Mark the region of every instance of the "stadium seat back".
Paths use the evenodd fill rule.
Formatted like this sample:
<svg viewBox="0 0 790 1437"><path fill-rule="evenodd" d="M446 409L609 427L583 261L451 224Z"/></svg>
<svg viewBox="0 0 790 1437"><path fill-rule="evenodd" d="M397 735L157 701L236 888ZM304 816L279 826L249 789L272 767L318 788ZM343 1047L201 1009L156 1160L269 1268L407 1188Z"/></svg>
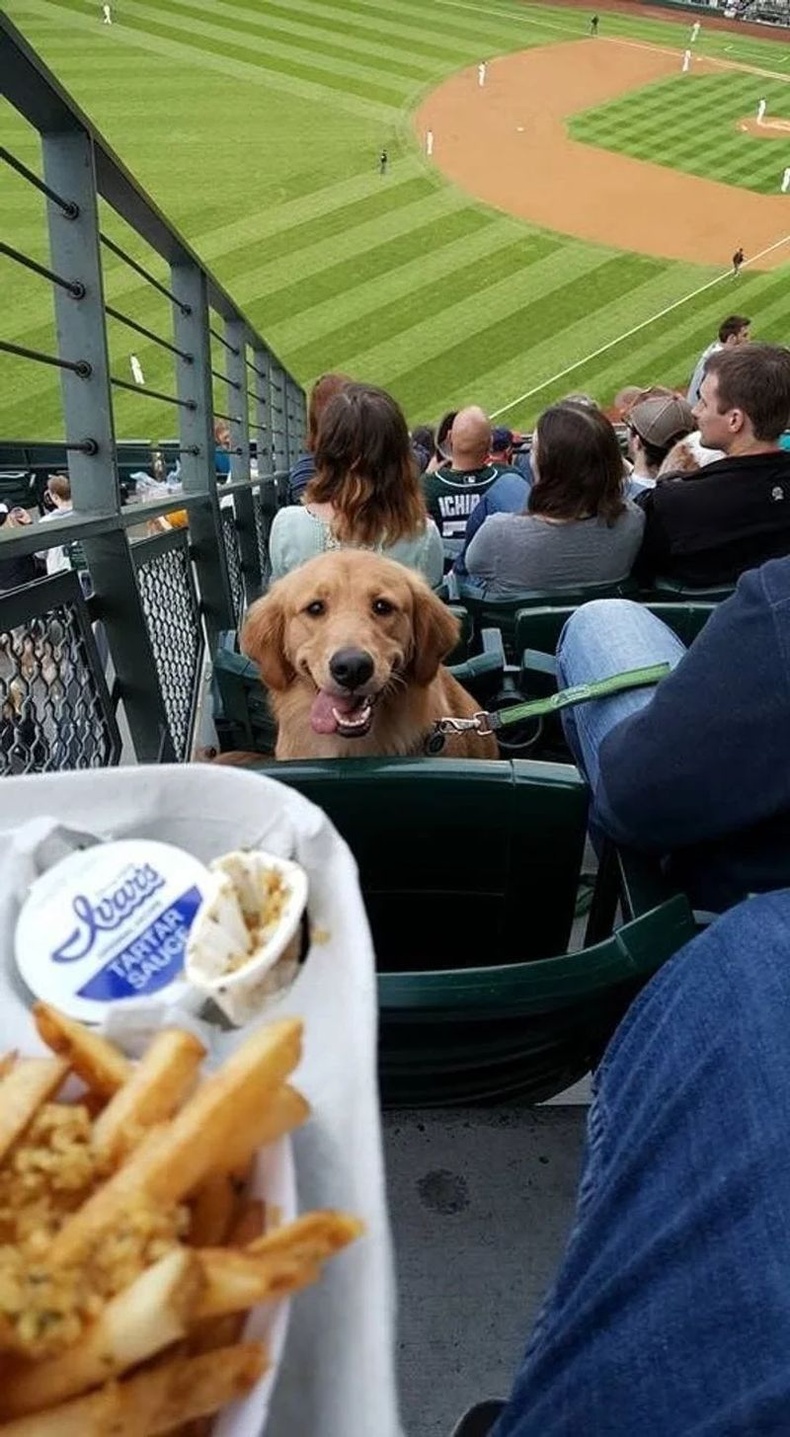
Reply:
<svg viewBox="0 0 790 1437"><path fill-rule="evenodd" d="M474 646L480 647L480 635L484 629L494 627L500 630L507 656L512 661L517 660L516 622L519 612L526 608L574 608L592 599L614 597L634 597L637 589L629 578L615 584L596 584L555 592L528 590L507 600L495 600L474 597L464 590L460 600L469 611L474 625Z"/></svg>
<svg viewBox="0 0 790 1437"><path fill-rule="evenodd" d="M396 972L462 968L544 957L565 950L572 923L585 836L588 795L586 787L572 766L508 762L416 758L277 764L276 777L297 787L326 811L349 844L358 862L380 970Z"/></svg>

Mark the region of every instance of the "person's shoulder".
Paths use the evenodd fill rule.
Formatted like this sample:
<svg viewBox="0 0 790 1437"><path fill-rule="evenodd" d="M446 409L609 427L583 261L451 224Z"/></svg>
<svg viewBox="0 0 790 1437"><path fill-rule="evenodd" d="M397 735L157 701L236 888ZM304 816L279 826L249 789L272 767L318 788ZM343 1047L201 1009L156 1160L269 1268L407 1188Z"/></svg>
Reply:
<svg viewBox="0 0 790 1437"><path fill-rule="evenodd" d="M270 537L296 532L308 526L311 517L301 503L297 503L280 508L273 519Z"/></svg>
<svg viewBox="0 0 790 1437"><path fill-rule="evenodd" d="M314 457L311 453L307 452L298 457L290 470L290 481L305 479L312 476L315 472L315 464Z"/></svg>
<svg viewBox="0 0 790 1437"><path fill-rule="evenodd" d="M521 495L526 496L530 487L524 475L514 468L503 467L498 470L496 478L489 488L486 499L492 500L501 496L510 495L516 496Z"/></svg>
<svg viewBox="0 0 790 1437"><path fill-rule="evenodd" d="M768 561L755 570L747 571L738 582L738 593L757 598L761 597L773 608L784 607L790 604L790 556Z"/></svg>
<svg viewBox="0 0 790 1437"><path fill-rule="evenodd" d="M471 542L475 543L484 535L486 540L498 542L500 538L515 531L514 526L520 516L511 512L503 511L498 511L487 514L482 524L478 529Z"/></svg>

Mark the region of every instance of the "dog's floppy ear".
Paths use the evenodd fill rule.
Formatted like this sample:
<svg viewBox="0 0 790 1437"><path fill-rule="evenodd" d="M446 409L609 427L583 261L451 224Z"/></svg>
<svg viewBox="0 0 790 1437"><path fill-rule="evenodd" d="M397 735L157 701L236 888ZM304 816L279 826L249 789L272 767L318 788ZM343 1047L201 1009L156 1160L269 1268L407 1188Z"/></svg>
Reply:
<svg viewBox="0 0 790 1437"><path fill-rule="evenodd" d="M410 669L416 684L421 687L427 687L433 680L443 659L449 654L458 642L460 627L458 620L441 600L425 586L414 587L413 646Z"/></svg>
<svg viewBox="0 0 790 1437"><path fill-rule="evenodd" d="M240 650L256 663L262 680L267 687L276 691L286 689L295 677L295 671L288 661L284 646L285 628L285 608L275 586L274 590L254 603L246 615L240 637Z"/></svg>

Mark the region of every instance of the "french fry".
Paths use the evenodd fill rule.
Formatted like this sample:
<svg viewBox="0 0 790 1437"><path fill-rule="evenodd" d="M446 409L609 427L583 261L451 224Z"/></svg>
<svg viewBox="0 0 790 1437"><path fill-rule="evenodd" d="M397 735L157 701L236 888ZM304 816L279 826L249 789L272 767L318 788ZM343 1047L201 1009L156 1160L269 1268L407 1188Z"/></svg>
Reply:
<svg viewBox="0 0 790 1437"><path fill-rule="evenodd" d="M241 1337L248 1314L243 1310L219 1317L211 1318L199 1323L190 1336L189 1349L191 1353L202 1353L231 1344ZM241 1248L263 1234L265 1218L265 1205L260 1199L250 1199L244 1201L236 1221L228 1237L228 1247ZM201 1437L200 1430L186 1432L183 1437ZM199 1430L200 1423L192 1426Z"/></svg>
<svg viewBox="0 0 790 1437"><path fill-rule="evenodd" d="M244 1395L258 1380L267 1367L267 1357L260 1343L245 1343L192 1358L178 1357L142 1371L121 1382L111 1384L90 1395L0 1425L0 1437L110 1437L157 1437L193 1420L216 1411L226 1403Z"/></svg>
<svg viewBox="0 0 790 1437"><path fill-rule="evenodd" d="M192 1205L188 1240L193 1247L216 1246L224 1243L232 1226L239 1203L238 1177L231 1173L217 1173L209 1176L196 1192Z"/></svg>
<svg viewBox="0 0 790 1437"><path fill-rule="evenodd" d="M228 1314L246 1311L262 1303L278 1299L317 1280L320 1273L319 1264L283 1255L265 1258L246 1252L218 1248L200 1250L200 1256L207 1283L206 1291L194 1315L198 1322L221 1318Z"/></svg>
<svg viewBox="0 0 790 1437"><path fill-rule="evenodd" d="M322 1261L339 1251L364 1233L366 1227L360 1219L335 1210L319 1210L307 1213L287 1224L281 1225L262 1235L248 1244L246 1250L259 1255L285 1254Z"/></svg>
<svg viewBox="0 0 790 1437"><path fill-rule="evenodd" d="M217 1155L217 1164L224 1171L236 1171L245 1168L259 1150L302 1125L310 1115L310 1105L299 1092L288 1084L284 1084L267 1100L263 1100L258 1111L250 1115L244 1128L239 1128L228 1133L223 1151Z"/></svg>
<svg viewBox="0 0 790 1437"><path fill-rule="evenodd" d="M365 1227L360 1221L345 1214L329 1211L311 1213L258 1239L241 1251L234 1251L224 1248L204 1249L198 1252L207 1284L194 1310L199 1321L248 1308L297 1289L317 1279L324 1262L361 1235Z"/></svg>
<svg viewBox="0 0 790 1437"><path fill-rule="evenodd" d="M83 1393L123 1373L185 1336L190 1311L196 1302L204 1282L200 1261L188 1248L174 1248L109 1303L78 1343L55 1357L38 1362L10 1365L4 1370L0 1396L0 1418L14 1417L56 1405Z"/></svg>
<svg viewBox="0 0 790 1437"><path fill-rule="evenodd" d="M190 1032L174 1029L163 1029L155 1035L145 1053L128 1080L114 1095L96 1121L94 1128L94 1145L100 1160L114 1167L136 1146L145 1132L177 1111L194 1087L200 1064L206 1051L202 1043Z"/></svg>
<svg viewBox="0 0 790 1437"><path fill-rule="evenodd" d="M0 1163L4 1159L9 1150L22 1134L32 1120L38 1110L58 1089L67 1075L68 1065L62 1059L54 1058L28 1058L18 1059L8 1073L0 1081Z"/></svg>
<svg viewBox="0 0 790 1437"><path fill-rule="evenodd" d="M110 1098L133 1074L133 1065L115 1045L43 1002L36 1002L33 1007L33 1015L39 1035L51 1050L66 1059L70 1068L80 1077L89 1089L105 1098Z"/></svg>
<svg viewBox="0 0 790 1437"><path fill-rule="evenodd" d="M63 1226L51 1244L49 1259L54 1265L84 1262L109 1228L119 1219L131 1194L141 1194L163 1206L177 1204L195 1190L212 1171L237 1168L248 1154L239 1155L227 1135L238 1132L258 1134L265 1125L261 1117L273 1092L300 1060L302 1023L288 1018L257 1029L216 1072L212 1073L170 1122L152 1129L123 1165Z"/></svg>
<svg viewBox="0 0 790 1437"><path fill-rule="evenodd" d="M21 1194L18 1227L7 1197L4 1214L11 1242L0 1248L0 1437L210 1437L215 1411L253 1387L269 1362L262 1344L241 1341L249 1309L318 1280L324 1262L360 1234L363 1224L339 1212L313 1213L266 1234L274 1209L247 1195L257 1151L305 1121L310 1105L285 1081L300 1059L302 1024L289 1018L255 1030L223 1066L195 1088L203 1047L192 1035L175 1030L160 1031L137 1066L104 1040L42 1003L35 1010L40 1033L59 1056L43 1059L0 1058L0 1160L73 1068L88 1087L81 1101L93 1116L90 1142L84 1116L49 1109L40 1134L56 1177L78 1196L90 1193L73 1212L68 1200L55 1202L45 1250L32 1244L52 1180ZM39 1263L54 1289L15 1286L15 1274ZM65 1324L49 1343L36 1345L31 1336L51 1311ZM188 1200L191 1211L190 1238L177 1240L178 1206ZM175 1244L153 1263L161 1241Z"/></svg>
<svg viewBox="0 0 790 1437"><path fill-rule="evenodd" d="M263 1235L265 1230L266 1204L260 1199L251 1198L244 1200L228 1238L228 1246L235 1248L243 1248Z"/></svg>

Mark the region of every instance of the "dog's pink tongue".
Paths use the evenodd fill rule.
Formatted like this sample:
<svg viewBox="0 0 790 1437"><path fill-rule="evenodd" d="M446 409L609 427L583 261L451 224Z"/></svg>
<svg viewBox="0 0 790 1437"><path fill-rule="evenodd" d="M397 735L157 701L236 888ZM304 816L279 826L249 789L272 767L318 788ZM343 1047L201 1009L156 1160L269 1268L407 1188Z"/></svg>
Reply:
<svg viewBox="0 0 790 1437"><path fill-rule="evenodd" d="M340 697L323 690L319 690L312 704L310 715L310 721L314 732L321 734L330 734L337 731L337 721L333 710L342 715L353 711L357 702L351 695Z"/></svg>

